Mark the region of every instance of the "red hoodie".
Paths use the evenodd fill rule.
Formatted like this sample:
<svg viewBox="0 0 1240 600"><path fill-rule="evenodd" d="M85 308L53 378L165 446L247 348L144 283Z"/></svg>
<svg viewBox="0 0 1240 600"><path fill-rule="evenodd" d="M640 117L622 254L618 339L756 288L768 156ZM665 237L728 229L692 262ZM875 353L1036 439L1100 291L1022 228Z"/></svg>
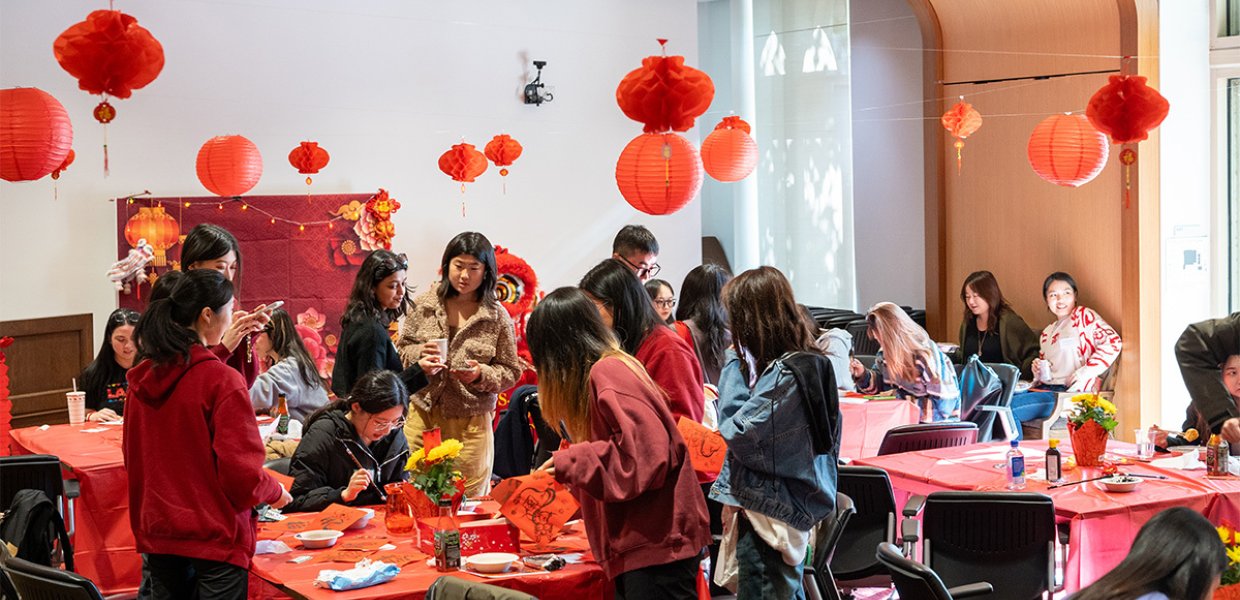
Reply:
<svg viewBox="0 0 1240 600"><path fill-rule="evenodd" d="M279 483L262 469L265 451L242 376L201 345L193 345L189 361L157 366L146 359L128 372L129 388L124 424L123 451L129 478L130 518L138 552L175 555L224 562L248 569L255 549L255 522L251 510L257 504L276 501L282 496Z"/></svg>
<svg viewBox="0 0 1240 600"><path fill-rule="evenodd" d="M702 422L705 408L703 371L694 351L671 327L657 326L641 341L635 356L643 365L653 381L667 392L670 411L677 420L682 416L697 422Z"/></svg>
<svg viewBox="0 0 1240 600"><path fill-rule="evenodd" d="M596 362L590 372L590 434L592 441L576 443L553 454L556 480L568 484L581 507L590 547L609 578L631 571L694 557L712 541L704 497L688 458L688 449L661 394L616 356Z"/></svg>

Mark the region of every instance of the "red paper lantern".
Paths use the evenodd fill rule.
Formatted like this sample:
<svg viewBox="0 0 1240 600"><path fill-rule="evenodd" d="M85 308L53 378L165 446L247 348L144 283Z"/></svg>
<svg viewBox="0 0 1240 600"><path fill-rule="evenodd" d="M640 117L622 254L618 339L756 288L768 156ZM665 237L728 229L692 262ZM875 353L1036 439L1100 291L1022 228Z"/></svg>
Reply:
<svg viewBox="0 0 1240 600"><path fill-rule="evenodd" d="M651 215L665 215L674 213L690 202L700 189L703 178L699 154L695 147L682 136L671 133L646 133L638 136L627 145L620 156L616 168L616 178L618 186L625 200L636 209Z"/></svg>
<svg viewBox="0 0 1240 600"><path fill-rule="evenodd" d="M482 174L487 168L488 163L486 157L471 144L462 142L453 146L439 158L438 164L441 171L448 175L454 180L460 182L474 182L476 177Z"/></svg>
<svg viewBox="0 0 1240 600"><path fill-rule="evenodd" d="M684 65L684 56L650 56L643 59L641 67L630 72L621 81L616 92L617 102L626 116L644 124L643 131L647 133L659 133L667 131L686 131L694 125L695 119L707 110L714 96L714 83L706 73ZM667 40L659 40L662 45Z"/></svg>
<svg viewBox="0 0 1240 600"><path fill-rule="evenodd" d="M1027 150L1029 162L1038 175L1049 182L1070 187L1078 187L1092 180L1101 172L1108 158L1109 150L1106 136L1095 129L1083 115L1053 115L1040 123L1034 130L1029 140Z"/></svg>
<svg viewBox="0 0 1240 600"><path fill-rule="evenodd" d="M220 196L230 197L244 194L252 189L260 179L263 168L262 157L257 147L248 138L238 135L212 137L201 147L197 157L196 167L199 180L210 192Z"/></svg>
<svg viewBox="0 0 1240 600"><path fill-rule="evenodd" d="M962 149L966 138L981 127L983 120L981 114L962 99L942 115L940 124L956 139L954 146L957 151L958 174L962 164Z"/></svg>
<svg viewBox="0 0 1240 600"><path fill-rule="evenodd" d="M58 180L62 172L66 170L75 160L75 153L71 148L65 159L51 174L52 180Z"/></svg>
<svg viewBox="0 0 1240 600"><path fill-rule="evenodd" d="M1086 115L1091 123L1100 131L1109 135L1113 143L1120 144L1142 141L1148 139L1148 132L1158 126L1169 113L1169 102L1156 90L1146 85L1146 76L1111 75L1109 82L1092 95L1086 110Z"/></svg>
<svg viewBox="0 0 1240 600"><path fill-rule="evenodd" d="M316 142L304 141L291 151L288 157L290 164L302 174L316 174L329 163L330 157L327 151L319 146ZM306 179L307 185L312 184L309 175Z"/></svg>
<svg viewBox="0 0 1240 600"><path fill-rule="evenodd" d="M484 148L485 156L498 167L505 167L511 165L521 155L523 148L520 143L506 134L501 134L495 136ZM501 168L500 175L506 177L508 173L507 168Z"/></svg>
<svg viewBox="0 0 1240 600"><path fill-rule="evenodd" d="M167 266L166 255L166 250L178 243L180 234L179 225L173 217L165 212L162 206L140 208L137 213L130 217L126 224L124 231L125 238L131 247L137 248L142 239L154 249L153 265L159 267Z"/></svg>
<svg viewBox="0 0 1240 600"><path fill-rule="evenodd" d="M79 88L93 94L108 95L123 99L131 96L133 90L142 88L153 81L164 67L164 56L162 47L149 31L138 25L136 18L114 10L98 10L90 13L85 20L68 28L55 40L53 49L56 60L72 76L79 81ZM108 120L116 113L111 111Z"/></svg>
<svg viewBox="0 0 1240 600"><path fill-rule="evenodd" d="M758 156L757 144L749 134L751 130L750 125L739 117L729 116L723 118L712 133L702 142L701 155L704 170L715 179L726 182L734 182L743 179L752 173L757 164Z"/></svg>
<svg viewBox="0 0 1240 600"><path fill-rule="evenodd" d="M13 88L0 91L0 179L12 182L37 180L51 173L64 162L71 151L73 136L72 125L65 109L53 96L36 88Z"/></svg>

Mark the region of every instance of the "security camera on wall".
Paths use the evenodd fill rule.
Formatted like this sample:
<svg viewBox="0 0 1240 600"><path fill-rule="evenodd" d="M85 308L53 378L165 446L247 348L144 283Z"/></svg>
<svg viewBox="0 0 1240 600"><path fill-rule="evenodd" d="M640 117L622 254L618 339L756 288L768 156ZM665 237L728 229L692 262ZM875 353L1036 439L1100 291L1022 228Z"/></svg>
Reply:
<svg viewBox="0 0 1240 600"><path fill-rule="evenodd" d="M536 78L524 87L524 100L525 104L540 105L545 102L551 102L554 98L552 92L552 88L547 87L541 80L541 70L547 65L547 61L537 61L532 61L537 70Z"/></svg>

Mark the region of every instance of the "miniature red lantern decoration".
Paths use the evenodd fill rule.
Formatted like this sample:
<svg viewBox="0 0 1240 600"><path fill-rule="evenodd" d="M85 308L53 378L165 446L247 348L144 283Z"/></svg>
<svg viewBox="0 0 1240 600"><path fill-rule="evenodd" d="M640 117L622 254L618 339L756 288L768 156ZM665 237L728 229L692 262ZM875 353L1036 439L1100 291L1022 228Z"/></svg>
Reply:
<svg viewBox="0 0 1240 600"><path fill-rule="evenodd" d="M257 147L248 138L238 135L212 137L201 147L197 157L196 168L199 179L206 189L217 195L226 197L239 196L251 190L260 179L263 168L262 157Z"/></svg>
<svg viewBox="0 0 1240 600"><path fill-rule="evenodd" d="M501 134L495 136L484 148L485 156L498 167L505 167L510 165L522 154L523 148L520 143L506 134ZM505 168L501 168L500 175L506 177L509 171Z"/></svg>
<svg viewBox="0 0 1240 600"><path fill-rule="evenodd" d="M1109 156L1109 149L1106 136L1094 128L1083 115L1054 115L1044 120L1034 129L1027 146L1028 159L1035 172L1045 180L1063 186L1078 187L1094 179L1102 170Z"/></svg>
<svg viewBox="0 0 1240 600"><path fill-rule="evenodd" d="M473 181L487 169L487 160L483 153L477 151L474 145L462 142L453 146L439 158L438 164L441 171L448 175L454 180L462 183L462 192L464 192L464 183Z"/></svg>
<svg viewBox="0 0 1240 600"><path fill-rule="evenodd" d="M75 153L71 148L65 159L56 169L52 171L51 176L53 180L58 180L62 172L66 170L75 160Z"/></svg>
<svg viewBox="0 0 1240 600"><path fill-rule="evenodd" d="M173 217L167 214L162 206L143 207L127 221L124 231L125 238L131 247L138 248L140 240L145 240L154 250L153 266L162 267L167 265L166 250L178 243L180 234L179 225Z"/></svg>
<svg viewBox="0 0 1240 600"><path fill-rule="evenodd" d="M957 151L958 175L962 166L962 149L966 138L980 128L983 122L982 116L971 104L964 102L962 97L960 101L943 114L941 118L941 124L956 140L953 145Z"/></svg>
<svg viewBox="0 0 1240 600"><path fill-rule="evenodd" d="M69 116L61 103L49 94L36 88L13 88L0 91L0 178L10 182L31 181L39 179L51 173L64 163L72 150L73 132Z"/></svg>
<svg viewBox="0 0 1240 600"><path fill-rule="evenodd" d="M734 182L743 179L752 173L757 164L758 156L757 144L750 135L750 125L738 116L728 116L723 119L702 143L701 156L704 169L714 179L725 182Z"/></svg>
<svg viewBox="0 0 1240 600"><path fill-rule="evenodd" d="M626 116L644 124L643 131L647 133L659 133L667 131L686 131L694 125L695 119L707 110L713 98L715 89L712 80L706 73L685 65L683 56L666 56L664 47L664 56L650 56L643 59L641 67L630 72L621 81L616 92L617 102ZM667 40L659 39L660 44L665 45Z"/></svg>
<svg viewBox="0 0 1240 600"><path fill-rule="evenodd" d="M290 163L299 173L308 175L316 174L329 163L330 157L326 150L318 146L317 142L303 141L291 151L288 158ZM311 177L306 176L306 185L313 183Z"/></svg>
<svg viewBox="0 0 1240 600"><path fill-rule="evenodd" d="M651 215L666 215L674 213L690 202L700 189L703 177L699 155L695 147L682 136L671 133L646 133L638 136L629 143L623 151L616 165L616 178L618 186L625 200L636 209Z"/></svg>
<svg viewBox="0 0 1240 600"><path fill-rule="evenodd" d="M1112 143L1121 144L1147 140L1149 131L1159 126L1169 112L1169 102L1156 90L1146 85L1146 76L1111 75L1108 82L1091 97L1086 110L1086 115L1095 128L1111 137Z"/></svg>
<svg viewBox="0 0 1240 600"><path fill-rule="evenodd" d="M137 24L136 18L115 10L97 10L90 13L85 20L69 27L54 42L53 50L58 63L79 82L79 88L90 93L105 96L95 113L96 119L100 117L100 109L106 105L110 109L103 112L106 119L100 119L104 124L116 115L106 100L106 95L123 99L131 96L133 90L146 86L158 76L164 65L164 56L162 47L149 31Z"/></svg>

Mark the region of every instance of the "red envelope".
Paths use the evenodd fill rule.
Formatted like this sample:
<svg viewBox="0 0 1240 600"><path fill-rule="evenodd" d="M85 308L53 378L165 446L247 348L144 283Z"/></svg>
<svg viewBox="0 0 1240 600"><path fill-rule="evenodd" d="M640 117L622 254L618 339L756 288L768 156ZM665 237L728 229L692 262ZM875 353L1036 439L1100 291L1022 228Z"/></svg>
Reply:
<svg viewBox="0 0 1240 600"><path fill-rule="evenodd" d="M727 449L725 441L721 434L682 416L679 420L677 427L688 446L691 463L696 472L709 477L717 477L723 464Z"/></svg>
<svg viewBox="0 0 1240 600"><path fill-rule="evenodd" d="M567 490L546 473L540 471L529 475L510 478L501 482L492 492L492 496L501 503L500 513L507 518L520 530L537 543L544 544L558 537L564 525L578 509L579 505Z"/></svg>

